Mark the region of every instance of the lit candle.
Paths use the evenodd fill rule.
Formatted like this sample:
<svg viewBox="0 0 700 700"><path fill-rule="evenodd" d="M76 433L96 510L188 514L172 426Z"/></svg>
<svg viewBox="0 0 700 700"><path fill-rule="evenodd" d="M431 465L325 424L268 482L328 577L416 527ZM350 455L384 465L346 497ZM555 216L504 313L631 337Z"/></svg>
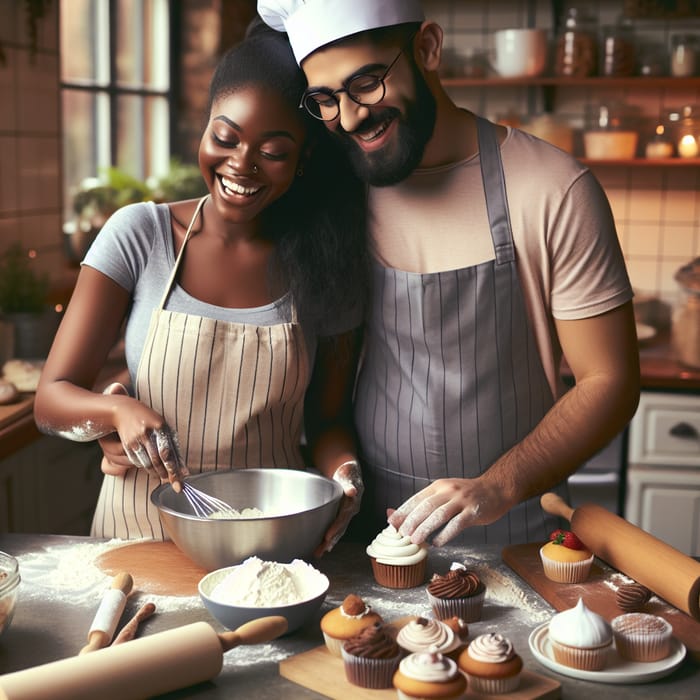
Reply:
<svg viewBox="0 0 700 700"><path fill-rule="evenodd" d="M658 158L667 158L673 156L673 146L670 141L666 140L664 137L664 132L665 130L663 125L658 125L656 128L656 133L654 139L647 144L645 152L647 158L651 159Z"/></svg>
<svg viewBox="0 0 700 700"><path fill-rule="evenodd" d="M693 134L686 134L681 137L678 146L678 155L685 158L694 158L698 156L699 149L697 140Z"/></svg>

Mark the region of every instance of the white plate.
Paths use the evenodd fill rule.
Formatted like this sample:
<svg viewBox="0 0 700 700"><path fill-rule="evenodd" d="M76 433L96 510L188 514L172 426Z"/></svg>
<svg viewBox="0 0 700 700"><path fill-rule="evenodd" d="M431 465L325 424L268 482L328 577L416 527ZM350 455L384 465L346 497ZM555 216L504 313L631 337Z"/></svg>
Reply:
<svg viewBox="0 0 700 700"><path fill-rule="evenodd" d="M638 662L628 661L620 657L613 646L608 663L604 670L598 671L587 671L566 666L555 661L548 634L548 623L544 623L536 628L529 636L529 646L534 656L541 664L550 669L561 674L580 679L606 683L626 684L650 682L668 675L680 665L685 657L686 651L684 644L673 637L670 656L655 662Z"/></svg>

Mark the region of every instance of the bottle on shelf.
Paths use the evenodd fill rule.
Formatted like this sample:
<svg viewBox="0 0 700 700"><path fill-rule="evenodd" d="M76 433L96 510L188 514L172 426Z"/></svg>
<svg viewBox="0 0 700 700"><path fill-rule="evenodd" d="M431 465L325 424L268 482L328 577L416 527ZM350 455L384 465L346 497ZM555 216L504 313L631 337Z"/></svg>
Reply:
<svg viewBox="0 0 700 700"><path fill-rule="evenodd" d="M588 77L596 74L598 67L597 34L597 25L595 20L589 17L576 7L569 9L555 43L554 71L557 76L578 77Z"/></svg>
<svg viewBox="0 0 700 700"><path fill-rule="evenodd" d="M601 32L600 53L600 75L608 77L625 77L634 75L636 66L634 30L628 22L620 21L617 24L603 27Z"/></svg>

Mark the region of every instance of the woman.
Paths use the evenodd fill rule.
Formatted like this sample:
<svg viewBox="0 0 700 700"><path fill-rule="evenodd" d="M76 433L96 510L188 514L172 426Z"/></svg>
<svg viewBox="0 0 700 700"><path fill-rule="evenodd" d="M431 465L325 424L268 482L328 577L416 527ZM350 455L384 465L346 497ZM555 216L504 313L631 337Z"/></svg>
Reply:
<svg viewBox="0 0 700 700"><path fill-rule="evenodd" d="M84 259L73 296L44 367L36 397L35 420L43 432L81 441L116 433L122 448L102 463L105 476L92 527L93 536L161 539L165 537L149 493L166 478L178 489L181 477L193 472L246 467L305 467L299 443L304 429L314 467L341 482L346 495L339 519L330 529L318 551L330 549L358 507L362 486L349 416L363 295L366 291L363 186L340 164L339 153L330 158L322 127L308 122L298 105L305 83L284 37L266 30L252 34L223 57L212 78L208 122L199 146L199 166L210 193L202 199L155 205L150 202L126 206L109 219ZM94 392L92 386L125 321L126 360L135 394ZM332 174L321 169L323 162L334 163Z"/></svg>

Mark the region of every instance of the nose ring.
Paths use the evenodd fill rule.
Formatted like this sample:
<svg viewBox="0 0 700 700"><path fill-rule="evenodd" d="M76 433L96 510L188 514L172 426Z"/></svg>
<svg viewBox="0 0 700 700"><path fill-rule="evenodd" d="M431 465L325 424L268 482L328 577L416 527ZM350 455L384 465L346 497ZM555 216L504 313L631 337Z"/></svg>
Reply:
<svg viewBox="0 0 700 700"><path fill-rule="evenodd" d="M252 167L252 172L256 174L258 173L258 166L255 164L253 164Z"/></svg>

